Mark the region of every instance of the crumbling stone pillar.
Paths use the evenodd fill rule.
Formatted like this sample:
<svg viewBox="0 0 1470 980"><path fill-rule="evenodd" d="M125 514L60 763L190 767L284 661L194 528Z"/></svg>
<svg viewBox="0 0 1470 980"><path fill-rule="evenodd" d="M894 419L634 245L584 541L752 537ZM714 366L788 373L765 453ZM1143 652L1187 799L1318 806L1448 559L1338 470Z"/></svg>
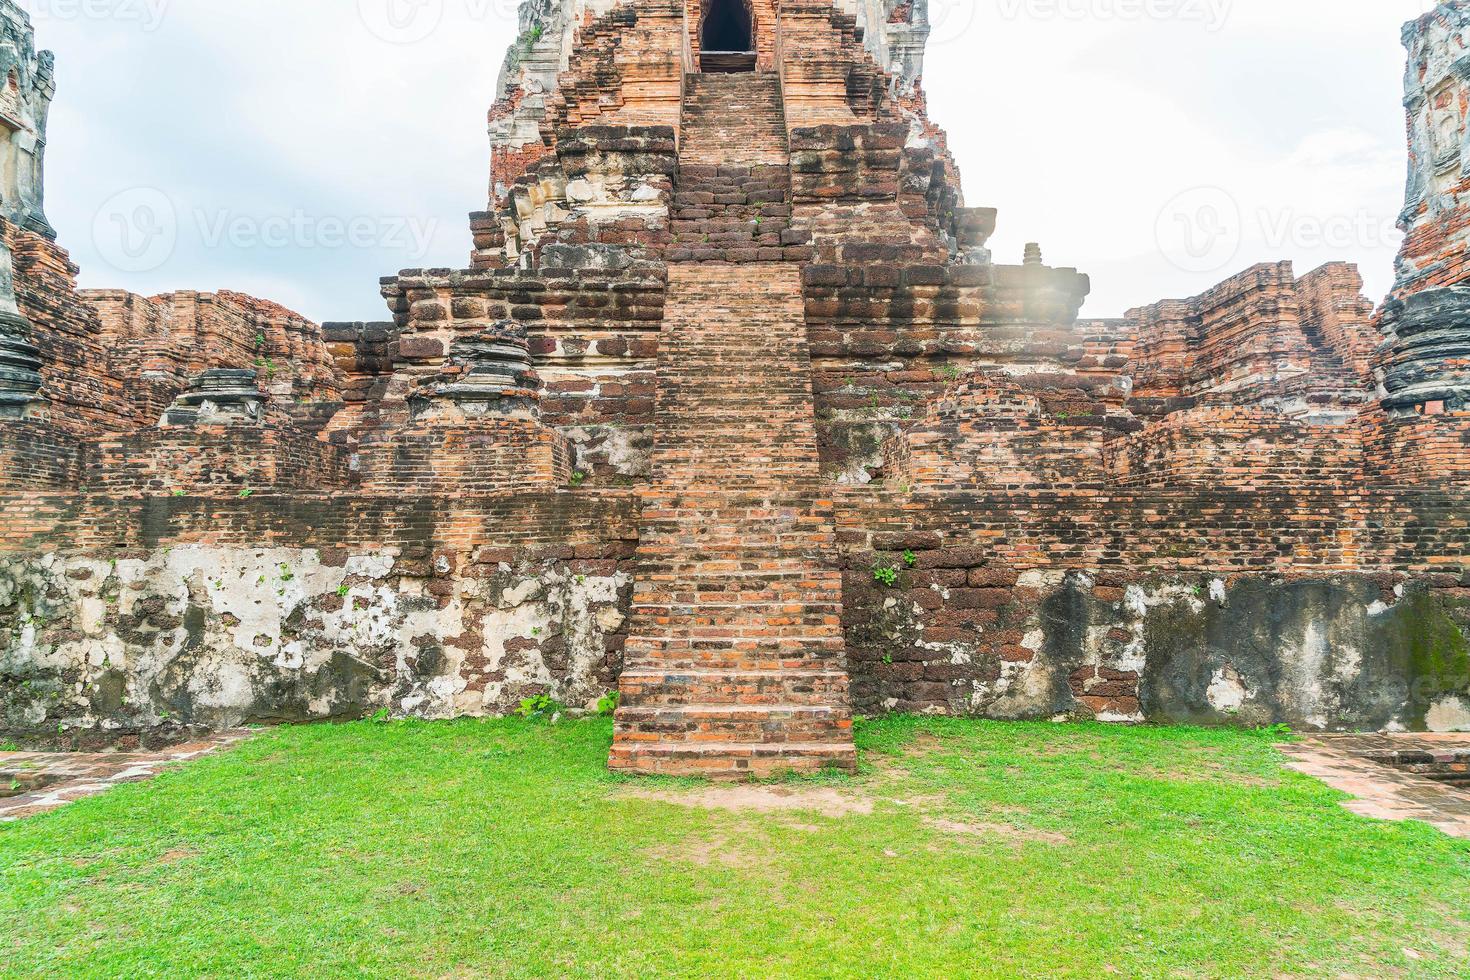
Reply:
<svg viewBox="0 0 1470 980"><path fill-rule="evenodd" d="M410 410L415 421L465 421L482 418L539 418L539 380L533 369L525 326L509 321L499 321L489 330L454 342L443 372L410 398Z"/></svg>
<svg viewBox="0 0 1470 980"><path fill-rule="evenodd" d="M572 480L571 448L565 437L540 422L540 382L533 369L525 326L503 319L482 332L454 341L439 373L423 380L408 397L409 421L404 429L383 432L361 446L359 466L364 490L370 493L491 494L565 486Z"/></svg>
<svg viewBox="0 0 1470 980"><path fill-rule="evenodd" d="M31 325L19 309L14 288L12 255L8 247L0 242L0 419L42 418L48 403L41 393L43 381L40 371L42 364L39 349L30 342Z"/></svg>
<svg viewBox="0 0 1470 980"><path fill-rule="evenodd" d="M41 394L42 382L40 371L41 363L38 349L29 342L29 324L17 314L13 315L0 311L0 419L36 418L43 415L47 402Z"/></svg>
<svg viewBox="0 0 1470 980"><path fill-rule="evenodd" d="M214 369L205 372L194 379L187 391L178 396L160 421L160 427L188 427L198 425L259 425L264 423L266 396L257 386L257 373L252 370L230 369Z"/></svg>

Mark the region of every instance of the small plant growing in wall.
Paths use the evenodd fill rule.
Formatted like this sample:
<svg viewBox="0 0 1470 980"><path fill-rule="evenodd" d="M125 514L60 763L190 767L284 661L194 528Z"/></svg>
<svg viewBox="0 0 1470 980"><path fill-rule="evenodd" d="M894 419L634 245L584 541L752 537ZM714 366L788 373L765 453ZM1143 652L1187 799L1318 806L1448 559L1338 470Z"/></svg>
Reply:
<svg viewBox="0 0 1470 980"><path fill-rule="evenodd" d="M248 499L253 496L254 491L248 488L241 490L237 496L241 499Z"/></svg>
<svg viewBox="0 0 1470 980"><path fill-rule="evenodd" d="M917 555L911 550L907 550L902 554L903 562L905 567L911 569L915 568L918 562Z"/></svg>
<svg viewBox="0 0 1470 980"><path fill-rule="evenodd" d="M609 691L598 700L596 707L597 713L602 716L609 716L615 713L620 704L621 696L620 691Z"/></svg>
<svg viewBox="0 0 1470 980"><path fill-rule="evenodd" d="M575 488L581 486L587 478L587 474L580 471L578 471L573 473L570 479L570 485Z"/></svg>
<svg viewBox="0 0 1470 980"><path fill-rule="evenodd" d="M517 716L529 720L556 720L565 710L565 706L547 694L540 694L523 700L514 712Z"/></svg>
<svg viewBox="0 0 1470 980"><path fill-rule="evenodd" d="M342 598L349 596L350 588L348 585L344 584L337 588L337 595Z"/></svg>
<svg viewBox="0 0 1470 980"><path fill-rule="evenodd" d="M899 576L898 569L888 564L879 564L873 568L874 581L886 587L893 587L897 584Z"/></svg>

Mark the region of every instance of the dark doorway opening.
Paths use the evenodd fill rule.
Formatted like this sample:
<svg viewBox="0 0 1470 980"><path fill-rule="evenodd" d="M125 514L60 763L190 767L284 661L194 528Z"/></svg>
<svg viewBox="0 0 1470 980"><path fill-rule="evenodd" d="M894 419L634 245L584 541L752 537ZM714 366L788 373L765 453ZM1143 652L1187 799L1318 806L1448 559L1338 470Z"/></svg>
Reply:
<svg viewBox="0 0 1470 980"><path fill-rule="evenodd" d="M751 12L745 0L709 0L701 35L701 50L708 52L750 52L754 50L754 27Z"/></svg>

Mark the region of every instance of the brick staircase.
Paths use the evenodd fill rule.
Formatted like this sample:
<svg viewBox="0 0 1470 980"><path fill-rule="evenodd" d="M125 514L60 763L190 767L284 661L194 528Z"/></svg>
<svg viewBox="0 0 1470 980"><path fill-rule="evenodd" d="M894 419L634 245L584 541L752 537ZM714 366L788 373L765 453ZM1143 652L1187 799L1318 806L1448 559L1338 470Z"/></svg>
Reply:
<svg viewBox="0 0 1470 980"><path fill-rule="evenodd" d="M787 132L778 76L771 73L742 74L688 75L682 115L680 164L671 225L674 240L667 253L670 262L747 263L812 260L809 233L791 230L791 183Z"/></svg>
<svg viewBox="0 0 1470 980"><path fill-rule="evenodd" d="M806 346L799 267L794 264L673 266L659 365L653 486L645 495L636 587L611 767L625 771L734 777L855 765L840 618L841 577L833 562L835 533L832 502L824 497L818 467L809 352Z"/></svg>
<svg viewBox="0 0 1470 980"><path fill-rule="evenodd" d="M771 72L738 74L687 74L681 119L680 158L682 164L713 167L774 165L784 167L790 164L785 114L778 75Z"/></svg>

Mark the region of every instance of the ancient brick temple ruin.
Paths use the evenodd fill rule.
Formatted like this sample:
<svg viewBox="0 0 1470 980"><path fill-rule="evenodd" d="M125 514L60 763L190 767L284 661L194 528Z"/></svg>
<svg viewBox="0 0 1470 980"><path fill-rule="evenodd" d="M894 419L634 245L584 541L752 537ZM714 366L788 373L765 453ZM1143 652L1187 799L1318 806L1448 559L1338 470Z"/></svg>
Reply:
<svg viewBox="0 0 1470 980"><path fill-rule="evenodd" d="M986 250L997 212L965 205L943 132L928 119L920 81L927 30L925 0L526 0L493 108L490 206L473 216L469 268L409 270L382 281L390 321L317 325L270 302L235 294L83 292L41 209L41 165L53 70L13 3L3 0L6 148L0 328L0 734L358 717L379 710L425 718L504 713L537 694L580 708L620 690L612 766L637 772L739 774L853 765L852 714L890 711L1373 730L1470 728L1470 128L1470 3L1443 4L1406 28L1411 156L1405 243L1392 296L1376 310L1353 266L1337 263L1300 275L1287 263L1251 267L1199 296L1144 305L1118 321L1078 320L1090 281L1031 247L1011 265Z"/></svg>

